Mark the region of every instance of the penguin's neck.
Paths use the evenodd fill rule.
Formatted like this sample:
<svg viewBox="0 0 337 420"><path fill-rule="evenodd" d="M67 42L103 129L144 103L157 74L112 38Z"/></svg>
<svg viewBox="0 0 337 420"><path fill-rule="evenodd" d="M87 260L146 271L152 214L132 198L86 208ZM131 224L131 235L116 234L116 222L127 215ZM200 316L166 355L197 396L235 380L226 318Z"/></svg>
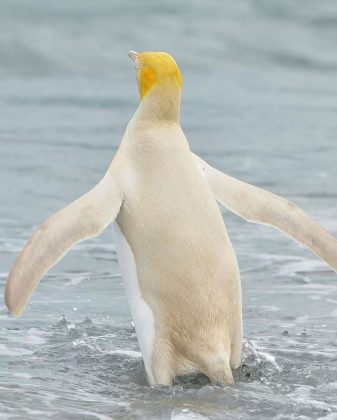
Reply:
<svg viewBox="0 0 337 420"><path fill-rule="evenodd" d="M133 120L133 124L141 126L163 124L180 124L180 114L181 94L181 90L174 86L156 86L148 93L143 97L135 114Z"/></svg>

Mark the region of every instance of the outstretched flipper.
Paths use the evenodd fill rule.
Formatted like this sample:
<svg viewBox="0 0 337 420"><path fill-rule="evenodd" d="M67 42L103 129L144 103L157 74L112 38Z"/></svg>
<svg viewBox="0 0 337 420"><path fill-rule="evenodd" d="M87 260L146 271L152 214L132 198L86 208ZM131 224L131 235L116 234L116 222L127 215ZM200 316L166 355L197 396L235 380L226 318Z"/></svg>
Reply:
<svg viewBox="0 0 337 420"><path fill-rule="evenodd" d="M94 188L47 219L38 229L18 256L8 278L5 291L5 303L12 314L18 316L24 309L30 296L41 279L48 269L55 265L75 244L87 238L99 235L118 214L122 201L122 195L117 180L109 172Z"/></svg>
<svg viewBox="0 0 337 420"><path fill-rule="evenodd" d="M214 168L209 165L196 155L194 155L198 166L203 174L217 201L233 212L250 222L269 225L274 227L306 246L327 263L337 272L337 240L329 233L301 209L291 202L272 193L231 177Z"/></svg>

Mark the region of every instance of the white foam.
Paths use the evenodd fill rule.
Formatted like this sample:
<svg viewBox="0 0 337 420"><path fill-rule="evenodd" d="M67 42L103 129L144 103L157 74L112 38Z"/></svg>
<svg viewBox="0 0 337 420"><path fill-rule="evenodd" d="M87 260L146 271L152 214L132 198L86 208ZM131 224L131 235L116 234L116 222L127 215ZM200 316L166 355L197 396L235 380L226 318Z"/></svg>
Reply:
<svg viewBox="0 0 337 420"><path fill-rule="evenodd" d="M205 417L198 413L191 411L187 409L184 409L179 412L174 411L171 414L170 420L205 420L209 418Z"/></svg>
<svg viewBox="0 0 337 420"><path fill-rule="evenodd" d="M109 351L108 354L120 354L129 356L135 358L141 358L142 356L141 352L130 350L111 350L113 351Z"/></svg>
<svg viewBox="0 0 337 420"><path fill-rule="evenodd" d="M0 343L0 355L5 356L10 356L12 357L25 355L29 355L33 354L33 351L22 348L9 348L4 345Z"/></svg>
<svg viewBox="0 0 337 420"><path fill-rule="evenodd" d="M98 419L99 420L113 420L113 417L111 417L101 414L93 412L87 411L81 411L81 414L92 416Z"/></svg>
<svg viewBox="0 0 337 420"><path fill-rule="evenodd" d="M324 417L320 417L316 420L337 420L337 413L331 413L327 415L324 415Z"/></svg>
<svg viewBox="0 0 337 420"><path fill-rule="evenodd" d="M298 261L293 261L286 264L279 268L278 273L279 276L288 276L295 275L301 272L306 272L304 273L313 272L324 272L328 270L327 265L321 261L317 259L317 260L306 259L304 260L302 259Z"/></svg>

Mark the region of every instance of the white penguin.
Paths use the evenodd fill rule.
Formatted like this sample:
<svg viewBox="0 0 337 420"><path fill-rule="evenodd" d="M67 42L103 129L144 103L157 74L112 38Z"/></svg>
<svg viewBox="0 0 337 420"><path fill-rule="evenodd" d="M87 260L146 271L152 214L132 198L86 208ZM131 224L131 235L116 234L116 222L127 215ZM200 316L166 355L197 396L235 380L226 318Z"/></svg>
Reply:
<svg viewBox="0 0 337 420"><path fill-rule="evenodd" d="M12 315L20 315L34 289L48 269L58 262L73 245L89 237L98 235L111 223L115 222L118 255L139 343L149 383L171 385L175 376L193 370L203 372L212 382L228 384L233 382L232 369L240 366L242 338L241 290L238 264L218 206L217 201L248 221L272 225L306 246L337 270L337 241L311 218L292 203L271 193L230 177L216 170L192 153L180 125L180 110L182 79L179 69L172 57L164 52L130 52L129 56L134 60L141 100L138 109L127 127L120 146L105 176L93 189L52 216L41 225L17 258L9 276L5 292L5 301Z"/></svg>

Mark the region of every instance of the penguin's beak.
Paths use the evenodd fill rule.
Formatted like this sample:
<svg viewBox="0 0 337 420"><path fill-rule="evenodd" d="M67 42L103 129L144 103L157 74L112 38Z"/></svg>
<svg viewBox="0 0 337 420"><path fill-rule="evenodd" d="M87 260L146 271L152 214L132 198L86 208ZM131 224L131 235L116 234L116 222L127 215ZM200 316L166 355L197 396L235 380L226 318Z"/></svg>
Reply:
<svg viewBox="0 0 337 420"><path fill-rule="evenodd" d="M133 51L129 51L128 54L129 57L134 61L137 59L139 54L137 52Z"/></svg>

